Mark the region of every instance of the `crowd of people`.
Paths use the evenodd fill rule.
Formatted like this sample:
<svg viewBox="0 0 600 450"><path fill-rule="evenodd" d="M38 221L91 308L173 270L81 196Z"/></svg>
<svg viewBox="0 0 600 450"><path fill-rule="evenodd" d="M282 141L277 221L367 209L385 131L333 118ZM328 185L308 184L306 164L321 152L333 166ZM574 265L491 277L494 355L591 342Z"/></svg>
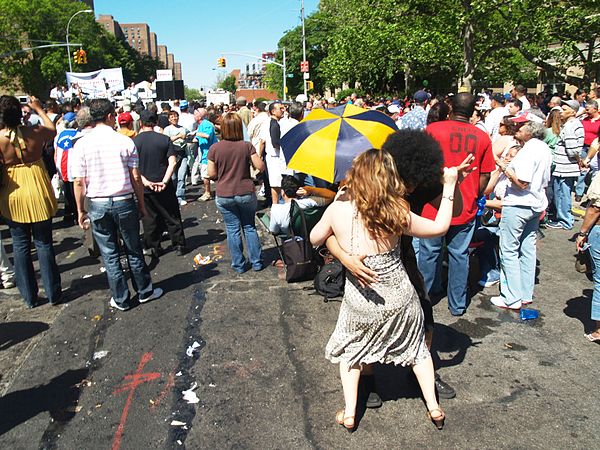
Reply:
<svg viewBox="0 0 600 450"><path fill-rule="evenodd" d="M478 254L483 289L499 284L500 294L489 298L493 306L517 311L535 301L536 240L544 236L540 228L571 230L575 225L572 213L573 199L588 208L577 238L578 250L589 250L593 267L600 263L600 232L595 225L600 215L600 184L598 158L600 116L596 91L578 90L572 97L544 94L532 96L519 84L509 93L482 92L479 96L464 92L435 97L421 89L409 99L359 97L355 93L340 102L313 98L302 102L249 103L241 97L232 105L210 105L182 100L158 104L126 101L118 108L107 99L38 102L34 97L25 106L11 96L0 97L0 149L5 163L0 191L0 213L9 227L14 249L14 272L1 244L0 270L5 287L15 282L28 307L35 307L39 298L30 249L32 236L37 250L44 287L51 305L61 302L61 280L52 244L52 219L57 211L57 197L64 197L64 224L90 230L98 253L102 255L112 296L109 305L123 311L134 305L120 261L120 252L126 253L140 304L161 297L163 290L154 287L144 256L160 259L162 234L167 233L178 256L188 252L180 210L189 201L188 185L203 185L200 201L214 201L225 225L233 272L263 271L264 263L255 221L261 195L264 207L270 207L270 229L274 234L289 233L291 201L303 209L328 208L309 236L315 247L324 247L347 268L344 299L335 329L325 351L328 359L339 364L345 405L336 415L337 424L354 431L359 386L368 392L368 406L381 406L371 369L374 362L412 366L425 398L429 419L441 430L446 416L435 397L452 398L455 391L435 373L430 353L434 322L431 298L447 296L449 312L456 317L466 313L469 306L468 278L471 251ZM334 184L288 169L282 150L282 137L313 110L332 108L346 103L383 112L394 120L399 130L388 137L381 150L369 150L356 157L344 181ZM592 316L598 327L585 337L600 342L600 270L595 271ZM442 270L447 256L447 285Z"/></svg>

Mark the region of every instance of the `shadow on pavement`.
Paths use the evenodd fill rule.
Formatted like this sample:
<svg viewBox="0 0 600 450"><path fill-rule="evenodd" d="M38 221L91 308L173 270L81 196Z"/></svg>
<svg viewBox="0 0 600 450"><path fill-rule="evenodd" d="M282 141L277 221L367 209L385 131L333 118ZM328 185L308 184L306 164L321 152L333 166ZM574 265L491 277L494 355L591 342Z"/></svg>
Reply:
<svg viewBox="0 0 600 450"><path fill-rule="evenodd" d="M582 296L573 298L567 301L563 312L569 317L577 319L582 323L585 332L595 329L595 322L591 318L591 298L593 293L593 289L586 289L582 291Z"/></svg>
<svg viewBox="0 0 600 450"><path fill-rule="evenodd" d="M6 323L0 323L0 351L7 349L14 345L29 339L36 335L49 329L49 325L47 323L39 322L8 322Z"/></svg>
<svg viewBox="0 0 600 450"><path fill-rule="evenodd" d="M47 384L19 391L12 392L0 398L0 435L25 422L42 412L48 411L55 422L65 423L73 419L77 410L77 404L81 391L80 383L84 380L88 373L89 369L78 369L76 370L69 370L54 378Z"/></svg>

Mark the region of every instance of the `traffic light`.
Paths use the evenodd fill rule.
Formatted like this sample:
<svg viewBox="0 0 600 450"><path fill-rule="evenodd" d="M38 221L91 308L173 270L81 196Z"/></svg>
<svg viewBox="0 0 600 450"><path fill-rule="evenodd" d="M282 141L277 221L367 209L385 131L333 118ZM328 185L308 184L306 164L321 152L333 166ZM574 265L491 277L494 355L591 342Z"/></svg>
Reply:
<svg viewBox="0 0 600 450"><path fill-rule="evenodd" d="M307 85L307 90L313 90L314 88L314 82L310 80L308 80L306 81Z"/></svg>
<svg viewBox="0 0 600 450"><path fill-rule="evenodd" d="M80 49L79 52L79 64L87 64L87 56L86 52L82 49Z"/></svg>
<svg viewBox="0 0 600 450"><path fill-rule="evenodd" d="M225 68L226 66L226 59L224 57L220 57L219 59L218 57L217 66L220 67Z"/></svg>
<svg viewBox="0 0 600 450"><path fill-rule="evenodd" d="M77 50L73 52L73 60L75 64L79 64L79 50Z"/></svg>

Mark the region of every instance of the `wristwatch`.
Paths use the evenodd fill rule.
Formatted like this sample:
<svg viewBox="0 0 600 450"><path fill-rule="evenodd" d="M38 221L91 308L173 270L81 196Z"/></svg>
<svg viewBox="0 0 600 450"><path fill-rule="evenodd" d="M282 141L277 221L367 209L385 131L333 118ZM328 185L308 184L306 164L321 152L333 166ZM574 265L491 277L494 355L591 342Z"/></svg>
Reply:
<svg viewBox="0 0 600 450"><path fill-rule="evenodd" d="M586 232L580 231L578 234L579 237L588 237L589 235L589 231Z"/></svg>

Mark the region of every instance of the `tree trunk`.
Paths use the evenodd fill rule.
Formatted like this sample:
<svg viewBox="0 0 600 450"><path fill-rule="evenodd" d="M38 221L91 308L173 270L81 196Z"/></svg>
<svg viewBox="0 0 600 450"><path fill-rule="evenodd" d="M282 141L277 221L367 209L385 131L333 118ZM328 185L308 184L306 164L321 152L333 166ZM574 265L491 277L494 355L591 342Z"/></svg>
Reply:
<svg viewBox="0 0 600 450"><path fill-rule="evenodd" d="M405 91L405 95L408 96L410 95L411 81L411 70L409 64L405 64L404 73Z"/></svg>
<svg viewBox="0 0 600 450"><path fill-rule="evenodd" d="M462 33L463 43L463 71L461 79L460 87L469 92L473 91L472 90L473 77L475 68L474 53L474 28L471 16L471 4L470 0L463 0L463 7L465 11L466 21L463 27Z"/></svg>

